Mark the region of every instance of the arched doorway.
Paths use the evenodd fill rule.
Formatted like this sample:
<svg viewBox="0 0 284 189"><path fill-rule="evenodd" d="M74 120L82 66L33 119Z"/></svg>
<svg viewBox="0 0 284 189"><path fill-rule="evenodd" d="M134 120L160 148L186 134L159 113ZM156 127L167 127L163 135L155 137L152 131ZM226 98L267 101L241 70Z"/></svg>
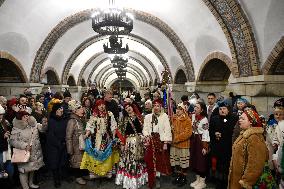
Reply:
<svg viewBox="0 0 284 189"><path fill-rule="evenodd" d="M199 81L228 81L231 72L227 65L221 60L216 58L209 60L202 70L200 75L199 77Z"/></svg>
<svg viewBox="0 0 284 189"><path fill-rule="evenodd" d="M43 83L47 85L58 85L60 84L59 81L57 74L52 70L48 70L47 72L46 70L45 76L43 80L44 80Z"/></svg>
<svg viewBox="0 0 284 189"><path fill-rule="evenodd" d="M72 86L76 86L76 84L75 80L73 76L69 76L68 80L67 81L67 85Z"/></svg>
<svg viewBox="0 0 284 189"><path fill-rule="evenodd" d="M111 86L112 89L116 89L118 91L130 91L134 89L135 87L130 81L126 80L116 80Z"/></svg>
<svg viewBox="0 0 284 189"><path fill-rule="evenodd" d="M187 80L186 76L183 70L181 69L179 70L178 70L175 76L174 82L176 83L174 84L184 84L188 81Z"/></svg>
<svg viewBox="0 0 284 189"><path fill-rule="evenodd" d="M23 74L19 67L13 62L11 60L3 58L0 58L0 83L25 83L25 79Z"/></svg>

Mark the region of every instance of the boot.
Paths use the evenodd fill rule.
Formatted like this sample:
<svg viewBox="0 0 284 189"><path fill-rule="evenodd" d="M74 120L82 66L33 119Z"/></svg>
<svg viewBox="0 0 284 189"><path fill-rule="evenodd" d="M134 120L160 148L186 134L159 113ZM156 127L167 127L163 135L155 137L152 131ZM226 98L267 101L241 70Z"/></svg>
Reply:
<svg viewBox="0 0 284 189"><path fill-rule="evenodd" d="M200 177L200 180L198 184L196 184L194 188L197 189L202 189L206 187L205 180L205 178Z"/></svg>
<svg viewBox="0 0 284 189"><path fill-rule="evenodd" d="M20 182L23 189L29 189L28 180L28 173L19 173Z"/></svg>
<svg viewBox="0 0 284 189"><path fill-rule="evenodd" d="M57 188L59 188L61 185L60 177L59 170L54 170L52 171L53 173L54 187Z"/></svg>
<svg viewBox="0 0 284 189"><path fill-rule="evenodd" d="M154 188L158 189L161 188L160 181L160 177L156 177L156 187Z"/></svg>
<svg viewBox="0 0 284 189"><path fill-rule="evenodd" d="M29 173L29 184L30 188L34 189L38 189L39 187L39 186L34 184L33 181L34 175L34 171L33 171Z"/></svg>
<svg viewBox="0 0 284 189"><path fill-rule="evenodd" d="M196 180L189 185L192 187L194 187L199 183L200 179L200 175L196 175Z"/></svg>
<svg viewBox="0 0 284 189"><path fill-rule="evenodd" d="M177 185L179 182L181 178L181 175L178 175L172 182L172 184Z"/></svg>
<svg viewBox="0 0 284 189"><path fill-rule="evenodd" d="M76 177L76 182L81 185L86 185L88 183L81 177L77 178Z"/></svg>
<svg viewBox="0 0 284 189"><path fill-rule="evenodd" d="M187 184L187 182L186 175L181 175L179 181L177 185L178 187L182 187Z"/></svg>

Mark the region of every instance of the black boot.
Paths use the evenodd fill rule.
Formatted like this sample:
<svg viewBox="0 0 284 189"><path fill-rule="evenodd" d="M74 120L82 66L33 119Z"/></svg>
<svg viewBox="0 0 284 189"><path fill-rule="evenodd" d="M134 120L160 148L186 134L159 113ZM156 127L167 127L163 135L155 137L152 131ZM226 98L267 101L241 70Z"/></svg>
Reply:
<svg viewBox="0 0 284 189"><path fill-rule="evenodd" d="M186 175L181 175L177 185L178 187L182 187L187 184L187 182Z"/></svg>
<svg viewBox="0 0 284 189"><path fill-rule="evenodd" d="M172 182L172 184L177 185L179 182L181 178L181 177L180 173Z"/></svg>
<svg viewBox="0 0 284 189"><path fill-rule="evenodd" d="M54 187L56 188L59 188L61 185L60 177L59 170L53 170Z"/></svg>

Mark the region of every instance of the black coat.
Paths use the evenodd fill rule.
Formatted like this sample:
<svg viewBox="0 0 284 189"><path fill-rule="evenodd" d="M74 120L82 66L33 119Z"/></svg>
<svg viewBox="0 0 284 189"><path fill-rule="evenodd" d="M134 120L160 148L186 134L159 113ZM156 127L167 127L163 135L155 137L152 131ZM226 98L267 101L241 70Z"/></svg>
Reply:
<svg viewBox="0 0 284 189"><path fill-rule="evenodd" d="M106 101L105 100L106 106L107 111L111 111L113 114L116 120L118 120L119 116L119 110L118 105L115 100L112 99L110 102Z"/></svg>
<svg viewBox="0 0 284 189"><path fill-rule="evenodd" d="M229 170L229 169L232 152L232 138L234 127L235 126L237 121L238 121L238 116L234 114L232 114L225 117L223 117L219 115L213 116L210 120L209 129L210 135L210 139L211 157L215 157L217 160L217 164L216 168L219 173L223 173L223 174L226 178ZM221 137L218 141L215 135L215 131L221 133Z"/></svg>
<svg viewBox="0 0 284 189"><path fill-rule="evenodd" d="M8 131L12 132L11 131L11 127L8 121L3 118L1 122L0 123L0 153L4 152L2 151L7 151L8 149L8 144L7 139L4 138L4 134Z"/></svg>
<svg viewBox="0 0 284 189"><path fill-rule="evenodd" d="M65 138L66 138L66 132L67 122L68 120L63 117L57 117L53 114L51 114L49 119L48 121L47 142L46 146L48 167L51 169L57 169L66 165L68 161L67 154Z"/></svg>

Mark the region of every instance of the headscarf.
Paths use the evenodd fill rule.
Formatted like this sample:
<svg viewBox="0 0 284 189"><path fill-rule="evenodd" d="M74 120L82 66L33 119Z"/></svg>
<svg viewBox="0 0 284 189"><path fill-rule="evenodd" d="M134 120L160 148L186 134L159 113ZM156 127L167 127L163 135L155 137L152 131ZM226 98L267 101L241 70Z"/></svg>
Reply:
<svg viewBox="0 0 284 189"><path fill-rule="evenodd" d="M260 118L257 112L252 109L248 108L246 109L245 109L243 113L245 113L247 116L250 122L252 123L252 127L262 127L262 123Z"/></svg>
<svg viewBox="0 0 284 189"><path fill-rule="evenodd" d="M141 123L143 123L143 119L141 114L139 110L135 104L131 103L129 103L125 102L124 105L124 110L127 106L131 106L135 114Z"/></svg>

